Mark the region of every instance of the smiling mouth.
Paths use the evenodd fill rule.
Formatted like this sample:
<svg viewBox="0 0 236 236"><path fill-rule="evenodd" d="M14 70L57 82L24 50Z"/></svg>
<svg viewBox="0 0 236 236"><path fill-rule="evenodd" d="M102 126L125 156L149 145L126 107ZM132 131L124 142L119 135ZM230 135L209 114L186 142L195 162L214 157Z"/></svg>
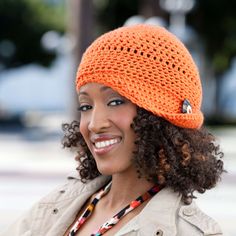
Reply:
<svg viewBox="0 0 236 236"><path fill-rule="evenodd" d="M94 145L97 149L105 148L113 145L120 142L122 140L117 138L116 138L114 139L113 139L102 141L95 142Z"/></svg>

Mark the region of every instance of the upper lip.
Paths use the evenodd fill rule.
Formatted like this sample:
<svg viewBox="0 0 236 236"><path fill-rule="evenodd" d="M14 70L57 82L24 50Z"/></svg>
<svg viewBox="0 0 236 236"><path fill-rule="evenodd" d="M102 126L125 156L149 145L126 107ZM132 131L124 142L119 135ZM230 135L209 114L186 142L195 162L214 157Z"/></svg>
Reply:
<svg viewBox="0 0 236 236"><path fill-rule="evenodd" d="M121 137L117 135L105 134L94 134L96 135L92 135L90 138L91 142L94 143L104 141L118 138L121 139Z"/></svg>

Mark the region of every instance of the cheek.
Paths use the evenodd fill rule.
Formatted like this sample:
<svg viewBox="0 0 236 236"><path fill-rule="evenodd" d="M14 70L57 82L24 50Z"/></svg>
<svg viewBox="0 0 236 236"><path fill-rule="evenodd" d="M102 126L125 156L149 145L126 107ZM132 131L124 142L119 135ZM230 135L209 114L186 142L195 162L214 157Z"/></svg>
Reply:
<svg viewBox="0 0 236 236"><path fill-rule="evenodd" d="M114 118L115 122L120 129L126 134L124 135L131 137L129 138L133 138L135 135L135 134L132 128L131 129L131 125L133 122L134 117L137 115L136 108L135 110L131 110L130 108L129 113L127 110L123 112L119 115L116 115Z"/></svg>
<svg viewBox="0 0 236 236"><path fill-rule="evenodd" d="M88 136L88 131L86 123L84 120L85 119L80 119L80 127L79 128L80 132L85 140L85 142Z"/></svg>
<svg viewBox="0 0 236 236"><path fill-rule="evenodd" d="M120 128L122 130L125 132L129 132L132 131L132 128L130 127L133 121L134 120L130 118L125 116L124 114L122 117L118 119L118 117L116 117L116 121L115 121L116 123Z"/></svg>
<svg viewBox="0 0 236 236"><path fill-rule="evenodd" d="M130 107L125 111L124 112L121 119L121 124L122 122L123 126L129 127L127 128L130 129L132 130L132 128L130 127L133 122L134 118L137 116L137 107L132 104L130 104Z"/></svg>

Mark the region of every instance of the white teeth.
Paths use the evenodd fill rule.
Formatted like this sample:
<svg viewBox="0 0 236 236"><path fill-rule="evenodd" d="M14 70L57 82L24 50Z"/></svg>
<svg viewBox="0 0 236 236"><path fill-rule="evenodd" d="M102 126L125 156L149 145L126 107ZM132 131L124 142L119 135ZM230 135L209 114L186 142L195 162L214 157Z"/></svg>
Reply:
<svg viewBox="0 0 236 236"><path fill-rule="evenodd" d="M103 148L114 144L119 142L119 140L117 139L111 139L113 140L109 140L98 142L95 143L95 147L98 148Z"/></svg>

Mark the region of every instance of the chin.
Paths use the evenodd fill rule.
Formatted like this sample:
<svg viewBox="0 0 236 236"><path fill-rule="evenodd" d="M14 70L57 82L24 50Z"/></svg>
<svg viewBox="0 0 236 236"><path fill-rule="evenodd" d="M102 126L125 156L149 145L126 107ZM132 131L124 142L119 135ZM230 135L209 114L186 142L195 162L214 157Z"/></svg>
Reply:
<svg viewBox="0 0 236 236"><path fill-rule="evenodd" d="M120 174L132 171L128 168L120 168L114 167L116 168L111 168L111 166L110 166L106 168L104 167L97 167L99 172L103 175L110 176L117 174Z"/></svg>
<svg viewBox="0 0 236 236"><path fill-rule="evenodd" d="M109 169L111 168L98 168L98 171L103 175L108 175L106 176L112 175L117 172L114 172L116 171Z"/></svg>
<svg viewBox="0 0 236 236"><path fill-rule="evenodd" d="M118 161L119 162L113 160L109 161L96 161L98 171L103 175L111 175L133 171L133 169L135 169L131 163L128 163L130 162L125 163Z"/></svg>
<svg viewBox="0 0 236 236"><path fill-rule="evenodd" d="M108 165L103 165L97 166L99 172L103 175L111 175L122 172L122 168L117 168L117 166L114 166L110 164L107 166Z"/></svg>

